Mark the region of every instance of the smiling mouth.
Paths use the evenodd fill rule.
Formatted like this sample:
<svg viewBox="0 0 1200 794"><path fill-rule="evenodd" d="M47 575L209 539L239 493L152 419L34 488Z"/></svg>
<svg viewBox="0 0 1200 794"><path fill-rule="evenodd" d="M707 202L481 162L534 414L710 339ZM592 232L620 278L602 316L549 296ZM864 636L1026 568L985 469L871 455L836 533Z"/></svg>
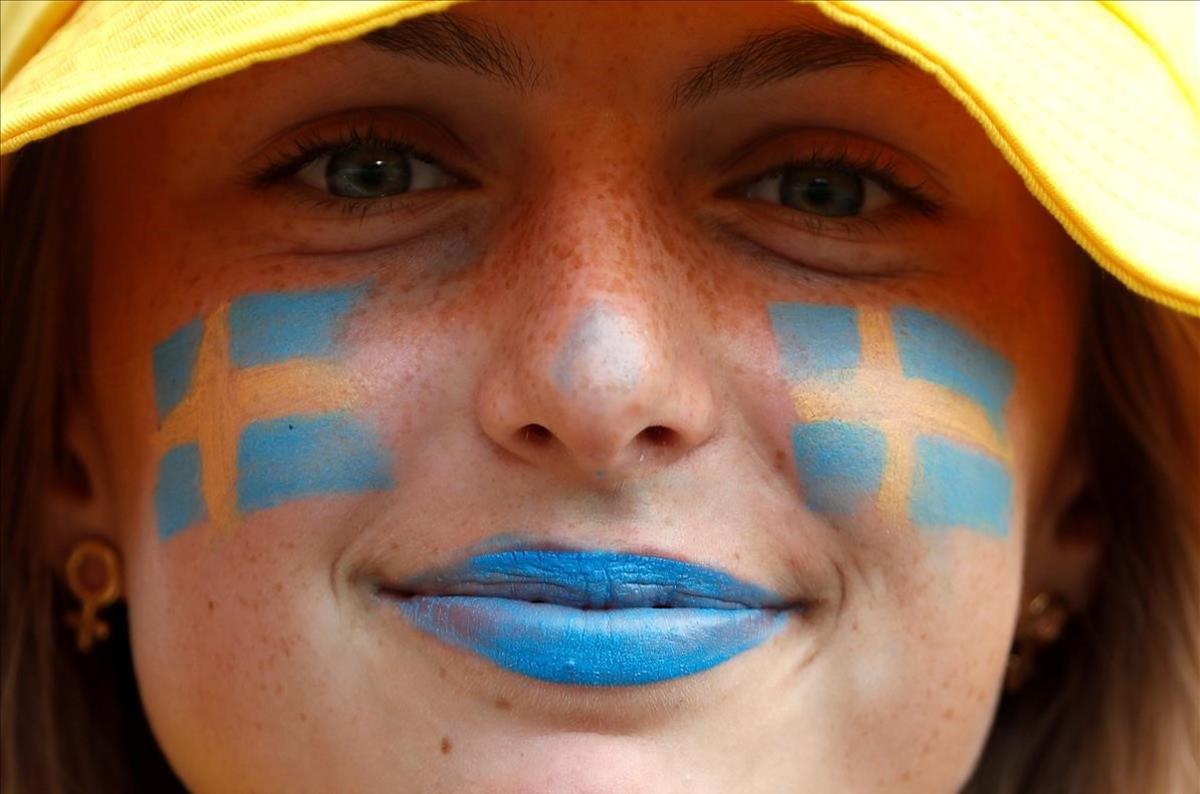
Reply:
<svg viewBox="0 0 1200 794"><path fill-rule="evenodd" d="M541 681L590 686L624 686L646 684L692 675L707 670L757 646L781 628L791 614L804 612L808 602L788 601L771 590L706 566L660 557L595 550L518 549L478 555L457 566L424 572L397 584L379 586L378 595L392 603L413 627L450 645L477 654L503 668Z"/></svg>

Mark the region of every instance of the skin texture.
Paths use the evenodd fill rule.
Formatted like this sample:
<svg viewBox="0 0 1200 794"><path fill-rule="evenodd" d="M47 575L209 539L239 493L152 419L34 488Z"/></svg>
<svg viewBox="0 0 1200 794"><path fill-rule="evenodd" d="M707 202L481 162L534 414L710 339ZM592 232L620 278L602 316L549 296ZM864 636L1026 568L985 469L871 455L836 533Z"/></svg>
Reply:
<svg viewBox="0 0 1200 794"><path fill-rule="evenodd" d="M679 71L758 32L796 24L832 28L815 10L784 4L537 6L479 4L452 13L499 27L539 62L538 90L525 93L469 71L392 56L356 42L261 66L95 124L88 137L89 222L93 231L91 393L71 408L70 440L93 484L71 527L111 537L125 561L134 655L143 701L164 751L187 786L196 792L279 791L953 791L970 773L990 727L1021 593L1080 582L1088 558L1057 559L1052 519L1071 493L1059 482L1071 397L1080 274L1071 244L959 106L928 77L900 65L851 66L733 92L696 107L669 109L662 98ZM925 529L868 501L837 515L810 508L792 453L796 412L768 309L778 303L919 309L954 325L1010 363L1014 379L1005 414L1012 517L1007 533ZM813 605L757 647L701 674L640 687L598 689L531 680L441 643L374 598L374 586L459 560L463 549L507 533L535 542L691 559ZM389 457L392 486L294 500L160 537L153 501L161 449L151 351L181 328L246 294L342 288L367 283L369 290L338 338L336 385L316 395L370 426ZM307 184L249 188L240 178L315 130L331 136L372 107L375 129L409 139L466 181L346 213ZM856 218L823 219L726 190L816 146L884 152L910 183L926 183L943 207L934 218L894 201ZM902 390L879 392L875 410L901 420L915 409Z"/></svg>

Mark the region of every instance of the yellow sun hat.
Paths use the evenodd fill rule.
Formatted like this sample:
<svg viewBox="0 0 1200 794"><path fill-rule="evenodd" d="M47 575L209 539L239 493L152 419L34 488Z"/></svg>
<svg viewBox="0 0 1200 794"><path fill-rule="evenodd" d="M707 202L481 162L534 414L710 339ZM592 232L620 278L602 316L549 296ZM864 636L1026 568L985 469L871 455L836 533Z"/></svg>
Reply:
<svg viewBox="0 0 1200 794"><path fill-rule="evenodd" d="M1188 314L1200 316L1200 7L1196 2L1067 2L1033 1L909 2L902 0L815 0L814 5L835 22L856 29L931 73L977 120L1032 193L1090 256L1134 291ZM0 154L9 155L31 142L264 61L286 58L452 5L455 0L137 0L0 0Z"/></svg>

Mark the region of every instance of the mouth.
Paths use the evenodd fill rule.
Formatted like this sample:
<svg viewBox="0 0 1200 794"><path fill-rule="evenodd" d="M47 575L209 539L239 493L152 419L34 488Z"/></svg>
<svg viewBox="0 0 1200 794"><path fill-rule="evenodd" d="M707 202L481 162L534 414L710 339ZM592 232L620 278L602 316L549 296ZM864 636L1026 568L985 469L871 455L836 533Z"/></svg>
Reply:
<svg viewBox="0 0 1200 794"><path fill-rule="evenodd" d="M540 681L587 686L628 686L654 683L703 672L755 647L782 628L790 614L805 611L806 602L790 602L773 591L714 568L675 559L597 550L524 549L478 554L455 566L427 571L396 584L378 586L377 595L390 602L413 627L445 643L476 654L505 669Z"/></svg>

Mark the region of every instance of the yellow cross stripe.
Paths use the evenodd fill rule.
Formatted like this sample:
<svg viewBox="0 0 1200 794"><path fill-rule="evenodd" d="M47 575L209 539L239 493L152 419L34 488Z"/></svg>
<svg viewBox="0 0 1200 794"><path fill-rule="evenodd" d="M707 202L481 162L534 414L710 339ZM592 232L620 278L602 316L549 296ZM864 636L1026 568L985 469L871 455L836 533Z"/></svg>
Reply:
<svg viewBox="0 0 1200 794"><path fill-rule="evenodd" d="M915 469L914 452L916 437L921 434L934 434L948 437L973 447L1006 463L1011 463L1011 451L1005 440L998 435L982 405L940 384L904 377L888 310L865 308L858 311L858 324L861 343L860 366L846 379L814 379L794 384L790 394L800 422L842 421L859 423L878 428L886 437L886 458L878 499L880 509L890 515L903 515L909 498ZM897 414L896 397L904 401L904 414Z"/></svg>
<svg viewBox="0 0 1200 794"><path fill-rule="evenodd" d="M895 374L876 371L861 371L848 381L805 381L794 386L791 391L792 400L801 422L810 422L834 420L855 421L878 426L882 429L892 425L900 425L915 432L944 435L974 447L1006 463L1010 462L1010 451L994 430L984 409L973 401L942 386L924 381L899 378ZM896 397L902 397L905 403L903 416L897 416Z"/></svg>
<svg viewBox="0 0 1200 794"><path fill-rule="evenodd" d="M356 390L328 361L303 359L233 370L229 356L228 304L224 304L206 320L189 393L163 422L159 431L158 443L160 455L177 445L195 441L200 448L202 492L212 528L219 531L231 529L237 519L237 440L241 426L256 420L294 414L322 412L345 407L354 401Z"/></svg>

